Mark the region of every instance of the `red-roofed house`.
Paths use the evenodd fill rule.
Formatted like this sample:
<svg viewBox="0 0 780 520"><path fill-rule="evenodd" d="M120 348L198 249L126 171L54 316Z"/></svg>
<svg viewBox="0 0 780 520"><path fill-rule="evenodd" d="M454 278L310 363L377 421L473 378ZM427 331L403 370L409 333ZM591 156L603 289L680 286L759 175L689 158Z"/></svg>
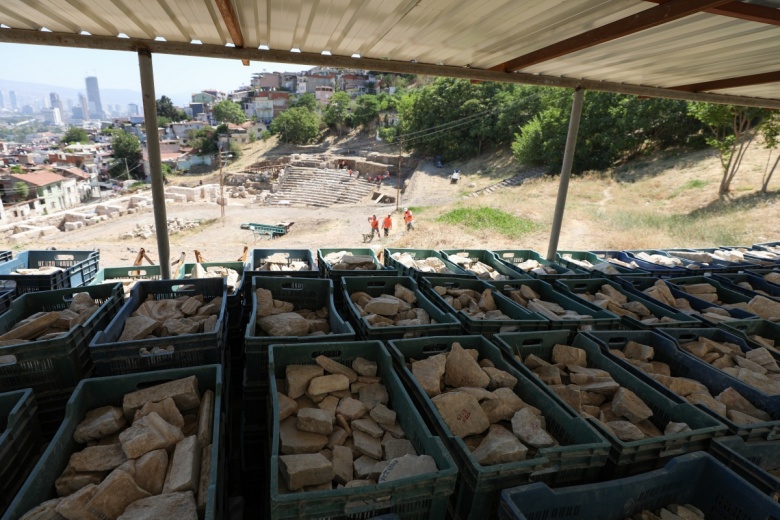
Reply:
<svg viewBox="0 0 780 520"><path fill-rule="evenodd" d="M76 206L80 202L80 198L75 179L70 179L49 170L43 170L24 174L10 174L0 180L3 190L3 200L8 201L17 199L15 185L20 182L27 184L29 191L28 200L37 200L33 207L41 213L48 214Z"/></svg>

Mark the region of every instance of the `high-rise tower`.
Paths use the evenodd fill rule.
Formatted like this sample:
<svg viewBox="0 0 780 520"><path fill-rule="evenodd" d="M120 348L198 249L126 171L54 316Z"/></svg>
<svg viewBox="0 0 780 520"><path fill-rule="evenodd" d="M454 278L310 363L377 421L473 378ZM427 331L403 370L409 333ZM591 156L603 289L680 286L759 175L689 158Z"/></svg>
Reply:
<svg viewBox="0 0 780 520"><path fill-rule="evenodd" d="M102 119L104 116L99 90L97 77L91 76L85 78L86 83L88 107L89 107L89 118Z"/></svg>
<svg viewBox="0 0 780 520"><path fill-rule="evenodd" d="M66 119L66 112L64 111L64 107L62 101L59 96L56 92L51 92L50 97L51 109L58 109L62 119Z"/></svg>

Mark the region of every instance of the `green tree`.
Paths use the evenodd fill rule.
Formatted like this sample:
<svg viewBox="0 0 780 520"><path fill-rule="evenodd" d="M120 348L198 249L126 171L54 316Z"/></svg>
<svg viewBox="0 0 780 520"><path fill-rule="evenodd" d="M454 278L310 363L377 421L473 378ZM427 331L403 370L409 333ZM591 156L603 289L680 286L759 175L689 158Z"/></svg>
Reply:
<svg viewBox="0 0 780 520"><path fill-rule="evenodd" d="M229 122L235 124L241 124L247 119L240 105L230 100L224 100L217 103L213 107L214 117L220 122Z"/></svg>
<svg viewBox="0 0 780 520"><path fill-rule="evenodd" d="M130 176L140 179L144 179L144 174L142 165L143 155L139 139L135 135L123 130L119 130L114 133L112 144L114 163L110 168L109 172L112 177L118 177L129 172Z"/></svg>
<svg viewBox="0 0 780 520"><path fill-rule="evenodd" d="M316 112L318 108L318 104L314 94L310 93L305 93L298 96L290 103L290 107L305 108L313 112Z"/></svg>
<svg viewBox="0 0 780 520"><path fill-rule="evenodd" d="M767 109L696 102L691 102L688 111L710 129L711 135L707 142L711 146L715 148L718 153L722 169L722 176L718 193L721 200L727 200L732 182L739 170L743 159L756 134L756 130L770 113Z"/></svg>
<svg viewBox="0 0 780 520"><path fill-rule="evenodd" d="M375 95L367 94L359 97L356 101L352 119L354 126L362 126L368 131L370 131L372 127L377 121L380 110L380 105L379 101Z"/></svg>
<svg viewBox="0 0 780 520"><path fill-rule="evenodd" d="M760 129L764 138L766 148L769 149L769 153L765 170L762 180L762 185L761 192L766 193L768 189L768 185L775 171L780 163L780 153L775 159L770 169L772 154L772 150L780 144L780 112L774 111L766 118L764 123Z"/></svg>
<svg viewBox="0 0 780 520"><path fill-rule="evenodd" d="M248 133L248 141L249 143L253 143L257 141L257 135L255 131L254 130L250 130Z"/></svg>
<svg viewBox="0 0 780 520"><path fill-rule="evenodd" d="M323 120L329 127L334 128L338 131L340 137L342 134L342 130L346 123L349 107L351 101L349 96L346 92L338 91L331 98L328 104L323 111Z"/></svg>
<svg viewBox="0 0 780 520"><path fill-rule="evenodd" d="M156 100L156 108L158 119L158 123L161 126L167 126L160 122L162 118L168 125L171 122L183 121L187 119L186 113L182 110L174 106L172 100L163 94L160 99Z"/></svg>
<svg viewBox="0 0 780 520"><path fill-rule="evenodd" d="M14 164L16 165L12 165L10 169L13 174L23 174L25 173L23 167L18 164Z"/></svg>
<svg viewBox="0 0 780 520"><path fill-rule="evenodd" d="M29 188L27 183L19 181L19 182L14 183L13 188L14 192L17 196L19 200L27 200L29 193Z"/></svg>
<svg viewBox="0 0 780 520"><path fill-rule="evenodd" d="M199 156L212 155L216 154L218 150L217 146L218 134L214 128L209 126L204 126L202 129L190 131L188 137L193 148Z"/></svg>
<svg viewBox="0 0 780 520"><path fill-rule="evenodd" d="M317 114L305 108L299 107L292 107L278 115L273 121L270 128L273 133L279 135L280 140L285 143L302 144L306 144L316 138L319 132L319 118Z"/></svg>
<svg viewBox="0 0 780 520"><path fill-rule="evenodd" d="M76 143L88 143L89 140L87 132L84 129L72 126L67 129L60 142L67 144Z"/></svg>

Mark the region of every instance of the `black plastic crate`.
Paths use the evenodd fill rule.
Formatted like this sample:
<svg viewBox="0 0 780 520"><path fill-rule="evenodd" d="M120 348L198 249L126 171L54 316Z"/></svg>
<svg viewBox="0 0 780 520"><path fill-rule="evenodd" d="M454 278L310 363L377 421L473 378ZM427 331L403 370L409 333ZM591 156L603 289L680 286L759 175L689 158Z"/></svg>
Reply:
<svg viewBox="0 0 780 520"><path fill-rule="evenodd" d="M667 336L657 332L641 331L619 331L612 332L602 331L589 333L609 358L669 398L678 402L687 403L685 399L658 382L649 374L620 357L613 354L614 350L623 350L629 340L652 347L655 354L653 360L669 364L672 377L682 377L698 381L707 387L713 397L730 387L736 390L754 406L773 417L770 421L747 424L738 424L702 405L695 405L728 427L729 432L748 440L780 440L780 399L769 397L750 386L730 378L724 373L714 367L700 363L680 351L675 343Z"/></svg>
<svg viewBox="0 0 780 520"><path fill-rule="evenodd" d="M554 490L540 483L506 490L502 493L499 519L504 520L540 520L545 519L568 520L596 519L601 520L623 520L646 509L654 511L670 504L691 504L703 511L707 519L732 520L767 520L780 518L780 505L754 488L750 484L707 453L699 452L681 456L670 461L663 468L644 474L612 481Z"/></svg>
<svg viewBox="0 0 780 520"><path fill-rule="evenodd" d="M15 290L0 290L0 315L6 311L10 308L13 301L15 297Z"/></svg>
<svg viewBox="0 0 780 520"><path fill-rule="evenodd" d="M12 251L6 250L0 250L0 263L6 262L12 259L13 253Z"/></svg>
<svg viewBox="0 0 780 520"><path fill-rule="evenodd" d="M44 291L56 289L85 286L89 284L98 273L99 251L39 250L21 251L15 259L0 264L0 289L14 289L18 295L30 292ZM39 268L45 266L52 266L61 268L61 270L50 274L40 275L26 275L12 274L17 268Z"/></svg>
<svg viewBox="0 0 780 520"><path fill-rule="evenodd" d="M97 376L129 374L154 370L180 368L222 363L223 350L227 334L226 287L224 278L210 278L212 279L143 281L137 283L119 312L103 331L98 332L89 345ZM206 303L218 297L223 298L215 327L212 332L119 342L127 318L149 297L158 300L202 294ZM162 351L157 354L150 353L154 347L164 348L173 345L173 351Z"/></svg>
<svg viewBox="0 0 780 520"><path fill-rule="evenodd" d="M24 389L0 394L0 518L16 494L37 462L44 448L44 441L37 415L37 405L32 389Z"/></svg>
<svg viewBox="0 0 780 520"><path fill-rule="evenodd" d="M10 356L0 368L0 389L5 390L32 388L36 393L55 392L76 386L80 380L91 375L93 366L88 345L93 336L107 326L120 310L123 300L121 284L105 284L93 286L27 293L14 300L13 306L0 316L0 334L7 332L20 321L38 312L60 311L68 308L75 294L84 292L89 294L99 305L98 310L84 323L55 338L0 347L0 356Z"/></svg>
<svg viewBox="0 0 780 520"><path fill-rule="evenodd" d="M711 445L710 451L717 459L759 490L776 501L780 500L780 479L776 475L780 467L780 444L776 441L760 441L748 442L737 436L716 438Z"/></svg>
<svg viewBox="0 0 780 520"><path fill-rule="evenodd" d="M752 348L760 348L765 346L750 337L757 335L767 339L775 339L775 347L780 347L780 323L773 322L766 320L741 320L739 321L730 321L719 324L719 328L736 335L743 339L748 346ZM780 361L780 357L776 356L774 357ZM772 353L771 349L768 350Z"/></svg>

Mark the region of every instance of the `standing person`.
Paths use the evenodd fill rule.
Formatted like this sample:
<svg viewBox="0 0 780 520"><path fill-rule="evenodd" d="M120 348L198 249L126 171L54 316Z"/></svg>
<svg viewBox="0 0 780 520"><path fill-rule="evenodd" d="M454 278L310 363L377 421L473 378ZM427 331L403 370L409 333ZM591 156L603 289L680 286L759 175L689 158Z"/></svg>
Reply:
<svg viewBox="0 0 780 520"><path fill-rule="evenodd" d="M403 216L407 229L407 231L410 231L414 229L414 218L412 213L408 208L404 208L404 212Z"/></svg>
<svg viewBox="0 0 780 520"><path fill-rule="evenodd" d="M381 237L379 230L379 222L375 214L373 217L369 217L369 221L371 228L371 236L373 237L375 233L377 237Z"/></svg>
<svg viewBox="0 0 780 520"><path fill-rule="evenodd" d="M392 219L391 214L389 214L384 218L383 222L384 236L388 238L390 230L392 227Z"/></svg>

